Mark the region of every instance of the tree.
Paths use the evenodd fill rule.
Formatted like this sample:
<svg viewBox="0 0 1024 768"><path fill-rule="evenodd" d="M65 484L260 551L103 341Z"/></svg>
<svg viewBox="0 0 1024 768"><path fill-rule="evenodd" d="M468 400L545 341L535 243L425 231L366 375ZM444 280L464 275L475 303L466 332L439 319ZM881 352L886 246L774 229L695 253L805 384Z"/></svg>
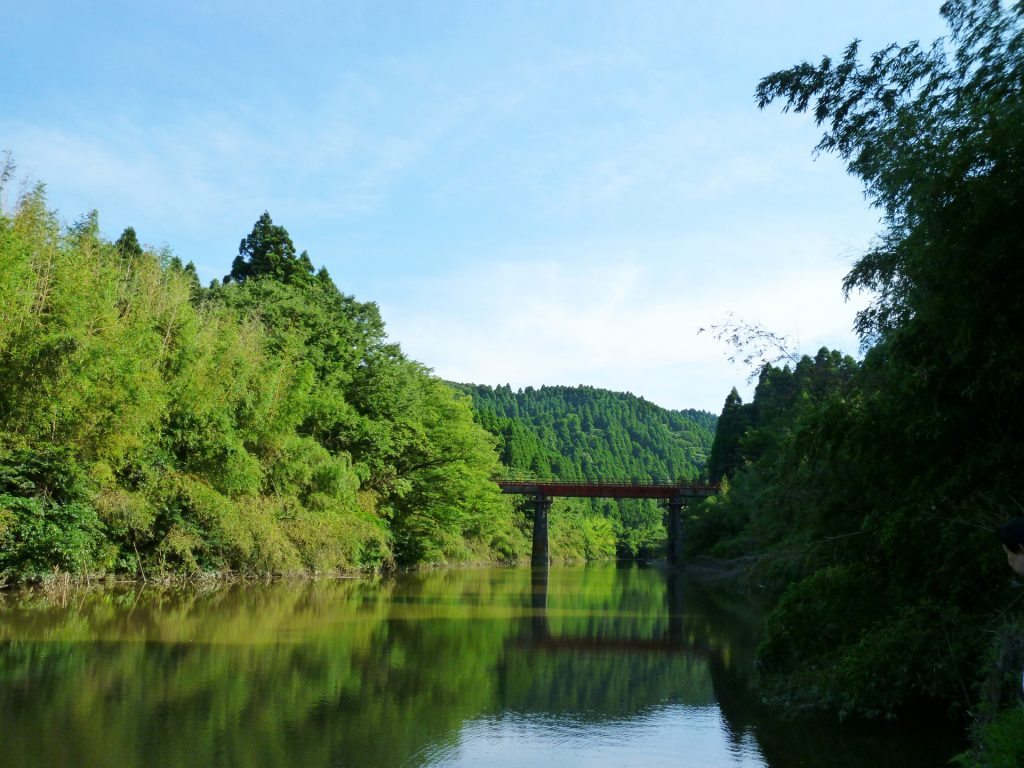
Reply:
<svg viewBox="0 0 1024 768"><path fill-rule="evenodd" d="M791 338L768 329L759 323L748 323L734 313L730 312L723 319L707 328L699 328L698 335L709 330L715 339L728 343L732 350L728 357L730 363L740 362L750 371L747 381L752 382L764 367L786 362L796 364L800 357Z"/></svg>
<svg viewBox="0 0 1024 768"><path fill-rule="evenodd" d="M239 282L264 276L270 276L285 283L298 282L303 283L308 282L315 272L308 254L304 251L296 257L296 250L286 228L274 224L268 212L264 211L258 219L249 235L241 240L238 254L232 264L231 272L224 278L225 282Z"/></svg>
<svg viewBox="0 0 1024 768"><path fill-rule="evenodd" d="M129 226L125 228L120 236L114 245L122 260L127 263L131 263L140 257L143 253L143 249L139 242L134 228Z"/></svg>
<svg viewBox="0 0 1024 768"><path fill-rule="evenodd" d="M742 461L740 442L750 423L750 408L743 405L742 399L734 387L726 398L722 412L718 420L714 441L711 448L707 470L709 479L713 482L720 482L723 477L730 476L738 469Z"/></svg>

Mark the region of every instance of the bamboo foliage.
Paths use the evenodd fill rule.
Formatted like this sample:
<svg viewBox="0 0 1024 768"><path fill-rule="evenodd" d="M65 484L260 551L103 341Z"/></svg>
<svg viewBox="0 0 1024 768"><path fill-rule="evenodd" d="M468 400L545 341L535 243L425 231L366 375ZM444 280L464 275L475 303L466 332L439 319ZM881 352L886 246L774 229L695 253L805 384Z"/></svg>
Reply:
<svg viewBox="0 0 1024 768"><path fill-rule="evenodd" d="M115 244L103 239L95 211L66 227L47 207L44 187L37 184L0 220L0 577L16 580L60 569L75 572L124 572L145 578L176 571L225 570L256 574L384 567L396 561L516 558L526 547L511 507L491 482L498 463L490 437L474 423L469 404L387 341L377 308L342 294L323 270L314 275L307 255L264 259L281 270L265 275L248 261L261 253L260 231L284 232L264 214L250 238L244 278L202 289L192 268L167 253L143 249L128 229Z"/></svg>

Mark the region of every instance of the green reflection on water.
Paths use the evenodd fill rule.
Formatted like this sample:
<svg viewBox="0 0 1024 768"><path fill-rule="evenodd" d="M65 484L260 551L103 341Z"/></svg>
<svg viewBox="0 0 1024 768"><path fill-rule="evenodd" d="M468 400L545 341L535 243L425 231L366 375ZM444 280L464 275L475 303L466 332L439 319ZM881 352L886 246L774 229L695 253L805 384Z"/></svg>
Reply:
<svg viewBox="0 0 1024 768"><path fill-rule="evenodd" d="M770 724L751 702L744 685L756 640L757 613L739 598L708 592L662 570L603 565L533 572L525 569L459 570L412 574L389 580L288 582L166 589L129 587L74 591L59 599L24 593L0 597L0 753L4 766L416 766L457 747L466 723L505 718L570 724L575 733L620 733L669 706L721 713L724 765L804 765L842 738L844 753L821 764L850 766L934 764L935 751L923 756L912 740ZM677 761L685 766L686 743L680 743Z"/></svg>

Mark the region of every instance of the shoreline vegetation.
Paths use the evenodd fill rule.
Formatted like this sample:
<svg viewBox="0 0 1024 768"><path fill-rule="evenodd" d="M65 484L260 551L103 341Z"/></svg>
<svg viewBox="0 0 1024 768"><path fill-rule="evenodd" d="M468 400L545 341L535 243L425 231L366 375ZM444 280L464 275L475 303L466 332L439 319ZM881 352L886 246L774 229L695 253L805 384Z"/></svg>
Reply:
<svg viewBox="0 0 1024 768"><path fill-rule="evenodd" d="M443 563L423 563L384 570L379 569L318 572L306 571L276 572L198 571L183 573L166 573L151 577L110 573L73 573L57 569L12 582L0 581L0 595L13 593L22 590L47 590L131 584L139 585L169 586L193 583L257 583L278 581L331 580L353 580L394 576L406 573L451 568L533 568L527 557L516 561L500 560L471 560ZM756 561L754 556L727 558L698 556L680 566L678 570L700 581L711 584L731 584L750 592L749 584L744 581ZM677 570L667 560L660 558L600 558L600 562L632 563L663 570ZM550 566L575 565L597 561L584 558L552 558Z"/></svg>
<svg viewBox="0 0 1024 768"><path fill-rule="evenodd" d="M471 389L474 397L494 397L492 407L476 411L466 390L441 380L390 341L376 305L344 294L265 212L259 217L223 279L202 287L195 270L168 251L145 248L130 227L113 243L102 236L96 211L67 226L49 209L43 184L27 185L12 209L0 210L0 485L0 584L49 579L54 570L90 580L112 574L152 581L171 575L217 572L249 575L359 573L434 564L513 563L528 558L532 520L516 499L501 493L492 479L524 471L580 473L692 476L702 470L716 418L710 413L667 411L630 395L586 388ZM652 505L602 505L559 499L550 524L550 549L556 561L656 554L664 539L660 510ZM15 180L10 156L0 171L0 200ZM549 448L562 439L585 446L585 457ZM519 398L523 418L514 421L499 409Z"/></svg>
<svg viewBox="0 0 1024 768"><path fill-rule="evenodd" d="M12 210L0 212L0 427L0 579L11 583L60 570L73 574L133 574L142 578L206 571L283 573L376 570L421 563L520 559L529 549L521 515L490 479L502 473L493 438L475 423L468 400L388 341L377 307L342 294L324 270L314 270L307 254L297 254L288 234L265 214L257 222L224 280L201 288L194 269L167 252L142 248L130 227L114 243L101 238L96 212L67 227L48 208L41 183L23 195ZM14 165L8 160L0 188L11 183Z"/></svg>
<svg viewBox="0 0 1024 768"><path fill-rule="evenodd" d="M1024 257L1024 5L971 0L952 0L941 7L950 35L929 46L915 42L862 56L856 40L834 59L828 56L764 77L757 90L758 104L811 115L823 132L817 151L836 154L863 183L866 199L879 211L882 230L843 281L847 296L866 291L871 301L856 319L865 357L860 361L824 347L813 357L789 353L779 339L759 327L725 329L744 359L768 347L783 353L762 366L752 401L745 404L734 389L726 399L708 464L710 481L723 480L723 493L692 509L685 539L691 556L759 554L750 574L773 601L757 656L758 689L774 706L792 713L825 713L853 719L905 720L937 708L972 731L973 747L957 764L1006 768L1024 765L1024 716L1020 680L1024 664L1024 618L1019 579L1010 570L994 529L1024 512L1020 487L1024 416L1020 397L1024 380Z"/></svg>

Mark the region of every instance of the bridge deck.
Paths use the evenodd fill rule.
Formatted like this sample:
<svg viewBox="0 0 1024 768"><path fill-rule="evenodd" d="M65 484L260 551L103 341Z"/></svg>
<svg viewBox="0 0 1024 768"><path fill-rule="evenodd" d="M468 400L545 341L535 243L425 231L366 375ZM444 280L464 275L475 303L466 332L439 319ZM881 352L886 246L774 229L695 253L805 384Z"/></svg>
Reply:
<svg viewBox="0 0 1024 768"><path fill-rule="evenodd" d="M681 497L702 498L715 495L720 489L719 484L677 484L574 481L501 480L496 482L505 494L514 494L555 497L622 498L671 499Z"/></svg>

